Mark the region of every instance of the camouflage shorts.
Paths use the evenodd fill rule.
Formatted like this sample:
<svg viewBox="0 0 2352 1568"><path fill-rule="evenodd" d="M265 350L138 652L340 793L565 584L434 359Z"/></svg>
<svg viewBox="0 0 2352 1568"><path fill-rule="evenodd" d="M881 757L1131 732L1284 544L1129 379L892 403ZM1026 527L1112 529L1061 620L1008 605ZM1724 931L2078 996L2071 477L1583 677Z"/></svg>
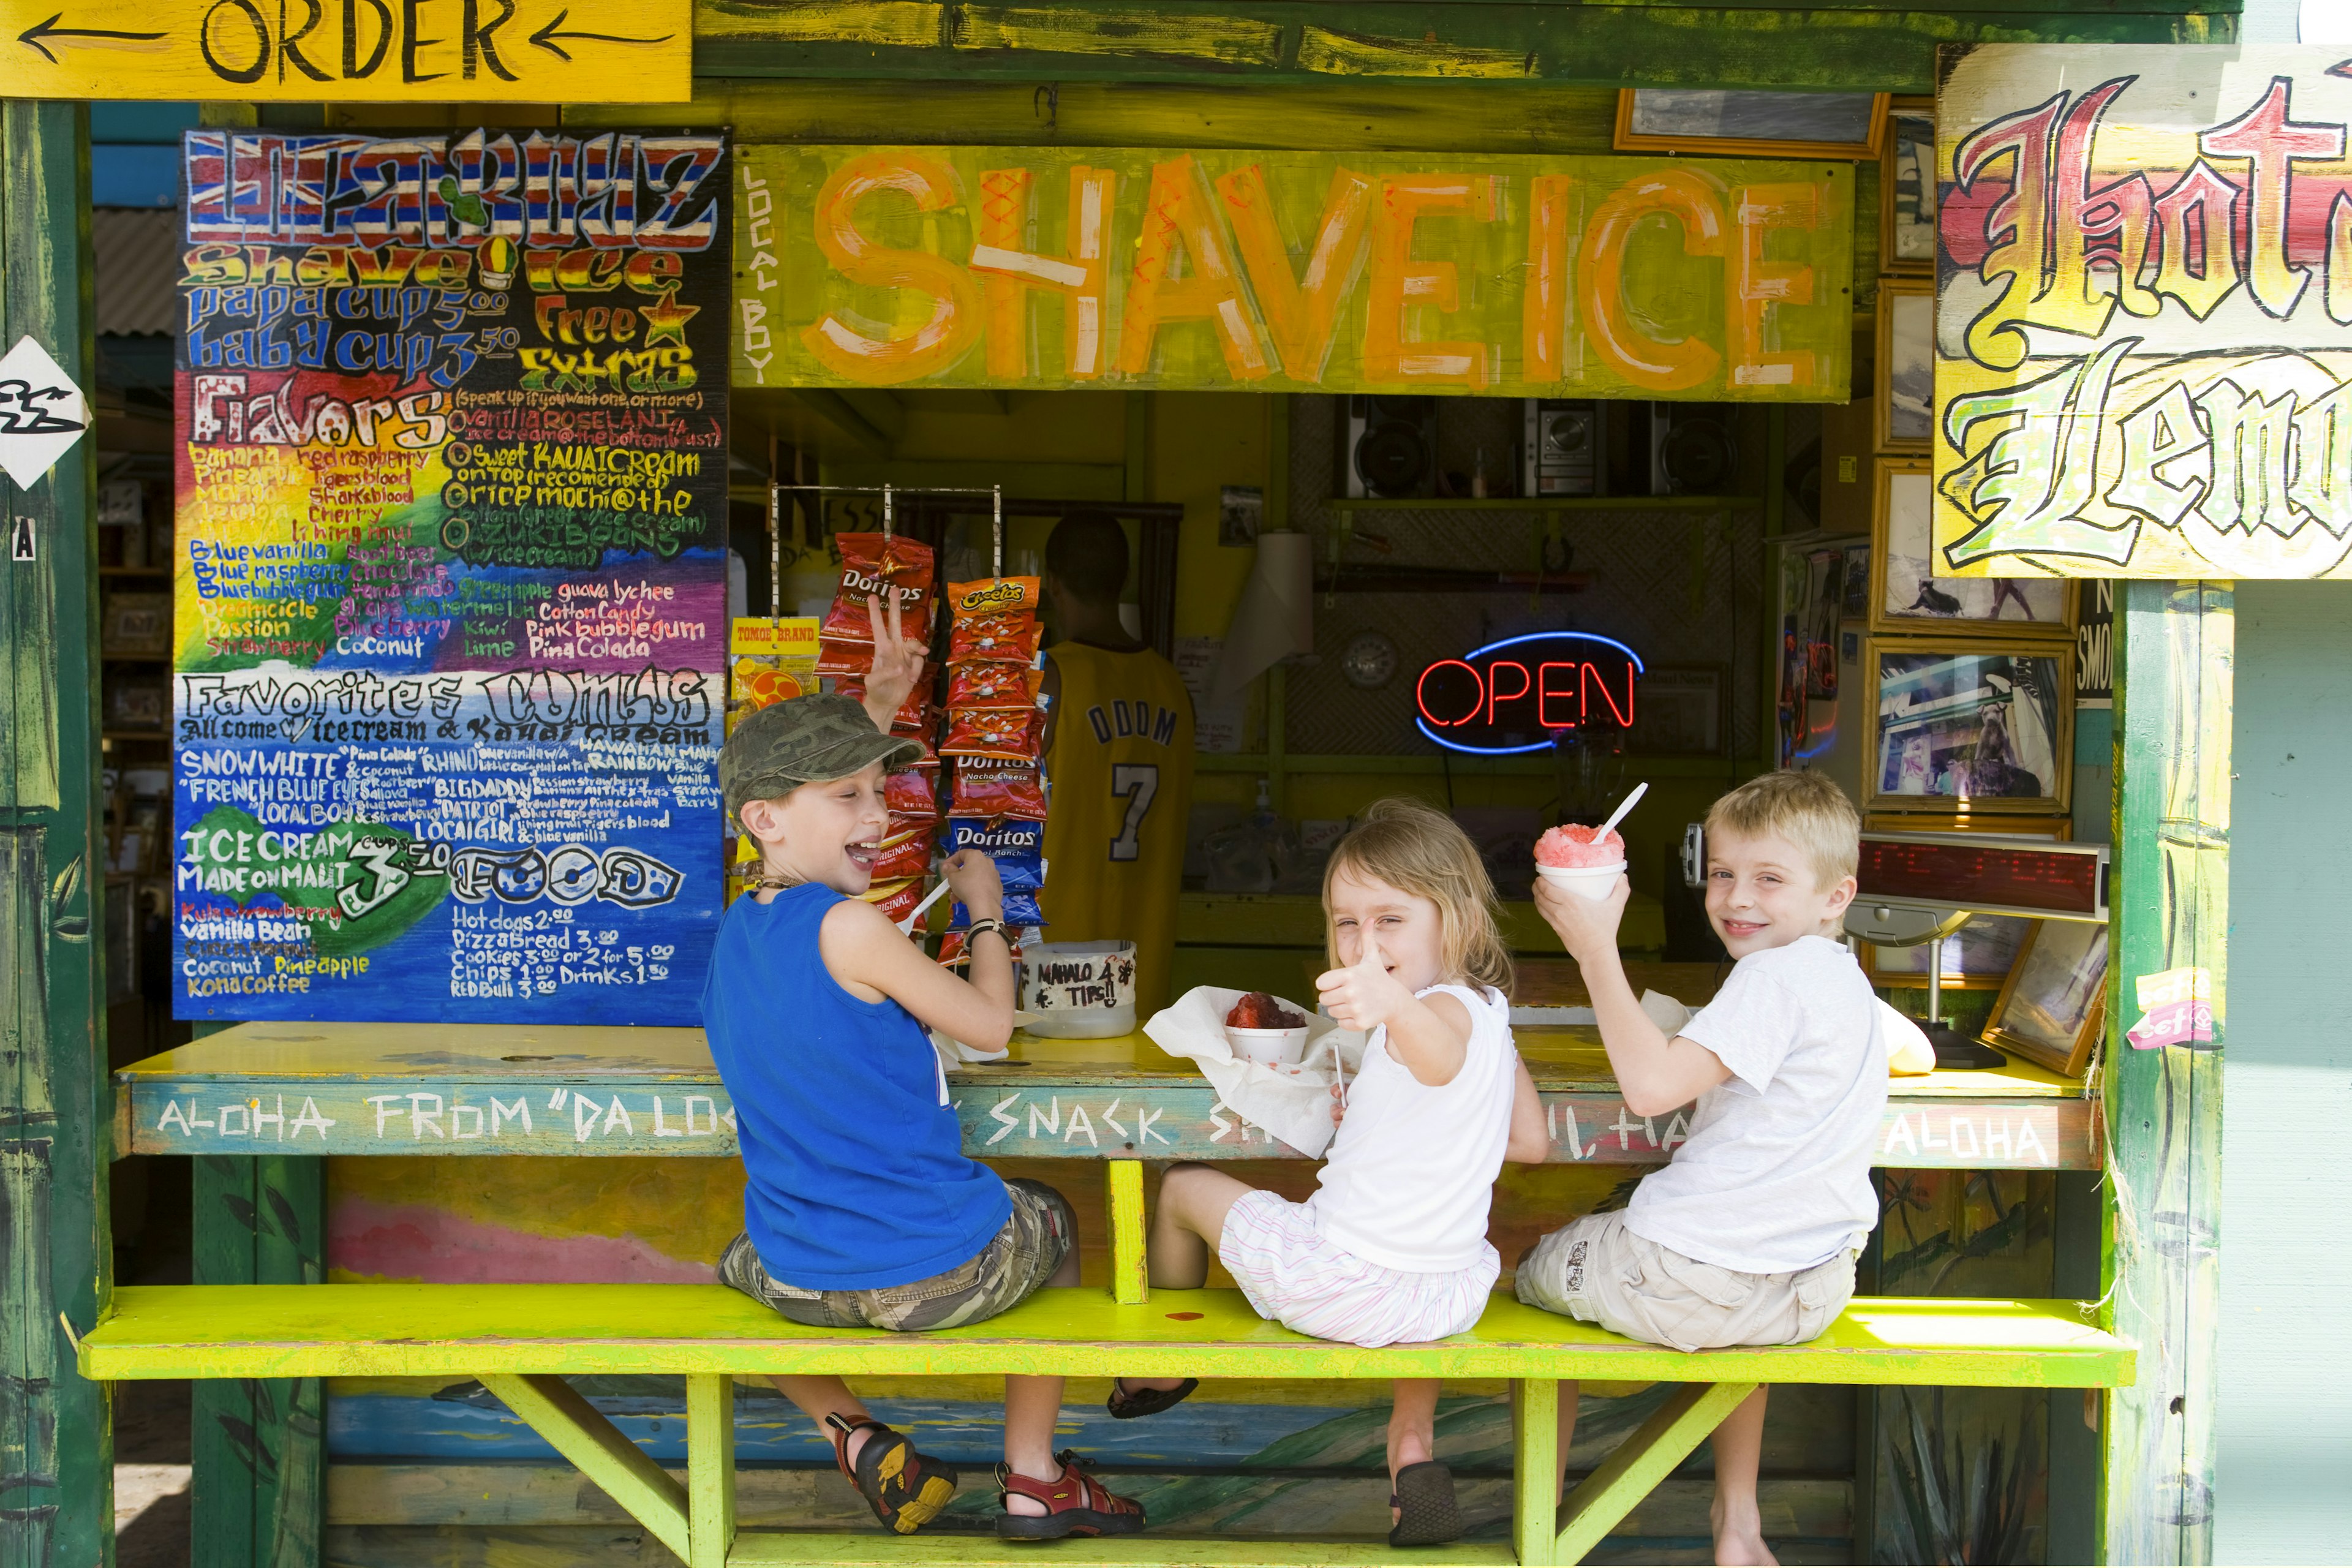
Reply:
<svg viewBox="0 0 2352 1568"><path fill-rule="evenodd" d="M718 1270L721 1281L760 1300L792 1321L813 1327L845 1328L866 1327L902 1331L952 1328L984 1321L1013 1308L1046 1282L1076 1247L1075 1215L1063 1195L1042 1183L1016 1177L1006 1182L1012 1215L991 1241L973 1258L933 1277L903 1285L853 1290L806 1290L770 1278L747 1234L739 1234L723 1253Z"/></svg>

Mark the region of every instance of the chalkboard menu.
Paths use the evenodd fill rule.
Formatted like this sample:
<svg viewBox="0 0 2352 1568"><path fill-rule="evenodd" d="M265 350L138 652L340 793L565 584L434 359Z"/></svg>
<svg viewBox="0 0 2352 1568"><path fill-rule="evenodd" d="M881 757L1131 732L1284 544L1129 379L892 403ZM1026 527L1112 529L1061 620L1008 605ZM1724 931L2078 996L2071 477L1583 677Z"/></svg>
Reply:
<svg viewBox="0 0 2352 1568"><path fill-rule="evenodd" d="M720 904L722 821L715 769L724 707L729 146L723 135L480 131L399 136L205 130L184 140L184 236L176 382L173 958L179 1017L691 1024Z"/></svg>

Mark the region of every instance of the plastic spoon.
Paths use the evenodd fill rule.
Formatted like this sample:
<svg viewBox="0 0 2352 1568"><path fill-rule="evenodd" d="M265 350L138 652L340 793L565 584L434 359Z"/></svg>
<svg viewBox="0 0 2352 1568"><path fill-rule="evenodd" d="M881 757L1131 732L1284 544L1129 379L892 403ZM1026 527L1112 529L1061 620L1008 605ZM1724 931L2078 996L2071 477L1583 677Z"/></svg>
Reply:
<svg viewBox="0 0 2352 1568"><path fill-rule="evenodd" d="M1647 784L1645 781L1637 784L1593 836L1594 842L1605 837L1628 814L1646 792Z"/></svg>
<svg viewBox="0 0 2352 1568"><path fill-rule="evenodd" d="M901 933L910 935L915 926L924 914L949 889L949 885L943 878L919 903L915 909L897 923Z"/></svg>
<svg viewBox="0 0 2352 1568"><path fill-rule="evenodd" d="M1347 1102L1344 1064L1337 1037L1339 1031L1334 1030L1327 1037L1329 1041L1333 1064L1335 1087L1338 1090L1339 1103L1343 1109Z"/></svg>

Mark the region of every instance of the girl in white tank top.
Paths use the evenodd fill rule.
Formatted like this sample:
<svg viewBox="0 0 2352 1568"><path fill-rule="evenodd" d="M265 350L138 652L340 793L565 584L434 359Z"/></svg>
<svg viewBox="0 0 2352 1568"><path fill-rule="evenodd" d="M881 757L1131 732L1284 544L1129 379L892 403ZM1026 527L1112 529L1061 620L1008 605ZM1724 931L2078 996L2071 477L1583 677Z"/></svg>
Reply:
<svg viewBox="0 0 2352 1568"><path fill-rule="evenodd" d="M1324 1010L1344 1026L1371 1031L1315 1195L1302 1205L1253 1188L1207 1164L1178 1164L1163 1177L1150 1244L1151 1283L1165 1289L1200 1287L1212 1247L1260 1315L1303 1333L1370 1346L1445 1338L1475 1325L1500 1271L1486 1235L1493 1184L1506 1158L1539 1163L1549 1148L1539 1103L1508 1030L1509 958L1496 928L1492 888L1473 844L1451 819L1417 801L1378 802L1334 853L1323 891L1332 969L1318 981ZM1395 1545L1438 1544L1461 1533L1450 1473L1433 1452L1437 1380L1397 1380L1389 1437Z"/></svg>

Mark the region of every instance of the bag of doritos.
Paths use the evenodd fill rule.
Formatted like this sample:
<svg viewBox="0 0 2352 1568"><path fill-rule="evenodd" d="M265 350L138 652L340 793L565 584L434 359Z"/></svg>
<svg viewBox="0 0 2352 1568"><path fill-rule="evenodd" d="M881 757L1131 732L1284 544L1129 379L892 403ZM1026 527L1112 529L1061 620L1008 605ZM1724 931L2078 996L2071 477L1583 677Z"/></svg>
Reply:
<svg viewBox="0 0 2352 1568"><path fill-rule="evenodd" d="M1034 893L1043 889L1045 867L1043 857L1043 822L1013 817L992 819L950 818L940 847L949 857L966 848L979 849L995 862L1004 890Z"/></svg>
<svg viewBox="0 0 2352 1568"><path fill-rule="evenodd" d="M902 634L928 638L936 601L933 552L929 546L903 535L877 533L839 533L835 540L843 560L838 589L820 631L823 637L835 641L871 644L874 633L866 597L880 597L886 608L895 595L900 609Z"/></svg>
<svg viewBox="0 0 2352 1568"><path fill-rule="evenodd" d="M1014 817L1043 821L1047 816L1047 799L1038 769L1034 764L960 762L952 775L950 810L953 816L984 818Z"/></svg>

